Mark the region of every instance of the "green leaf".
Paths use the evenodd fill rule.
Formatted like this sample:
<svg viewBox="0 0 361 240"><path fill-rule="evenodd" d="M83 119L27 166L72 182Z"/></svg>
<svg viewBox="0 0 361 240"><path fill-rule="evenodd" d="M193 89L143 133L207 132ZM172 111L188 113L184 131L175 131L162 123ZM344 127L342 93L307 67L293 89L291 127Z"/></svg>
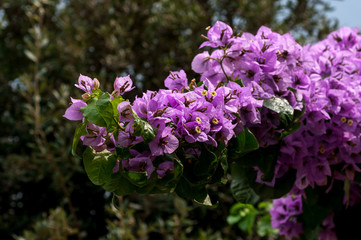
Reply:
<svg viewBox="0 0 361 240"><path fill-rule="evenodd" d="M79 157L77 153L76 152L77 147L81 136L85 136L87 134L86 129L86 127L88 123L86 120L85 122L78 125L75 131L73 139L72 148L72 155L75 157Z"/></svg>
<svg viewBox="0 0 361 240"><path fill-rule="evenodd" d="M110 97L108 93L101 93L99 99L95 98L93 98L86 103L89 104L85 107L82 107L81 110L86 119L96 125L101 127L105 127L109 128L112 123L113 125L114 121L114 115L113 106L111 102L110 101Z"/></svg>
<svg viewBox="0 0 361 240"><path fill-rule="evenodd" d="M124 171L125 175L130 182L134 185L140 187L141 187L147 184L148 177L146 172L136 172Z"/></svg>
<svg viewBox="0 0 361 240"><path fill-rule="evenodd" d="M247 179L246 169L239 164L236 163L231 165L231 174L232 178L231 185L231 190L233 195L236 200L242 203L256 204L260 199L260 198L251 187L248 178Z"/></svg>
<svg viewBox="0 0 361 240"><path fill-rule="evenodd" d="M174 170L172 174L168 174L161 179L157 180L156 188L151 191L151 193L169 193L174 191L183 173L183 165L176 155L174 153L172 154L166 154L162 157L163 161L172 161L174 164Z"/></svg>
<svg viewBox="0 0 361 240"><path fill-rule="evenodd" d="M155 138L157 134L157 129L152 127L148 122L142 119L133 111L135 127L135 130L134 135L137 136L142 136L145 142L148 143L155 139Z"/></svg>
<svg viewBox="0 0 361 240"><path fill-rule="evenodd" d="M286 99L278 97L274 97L269 99L265 99L263 103L263 106L279 114L280 121L283 126L288 126L293 120L294 109L292 107L288 102Z"/></svg>
<svg viewBox="0 0 361 240"><path fill-rule="evenodd" d="M124 99L120 96L116 97L114 97L112 101L111 102L111 103L113 107L114 118L115 116L117 120L119 117L119 113L117 108L119 104L120 103L124 101Z"/></svg>
<svg viewBox="0 0 361 240"><path fill-rule="evenodd" d="M254 151L258 149L259 148L259 144L256 138L250 130L246 127L244 127L244 130L231 140L229 150L229 155L230 159L236 160L245 155L246 153Z"/></svg>
<svg viewBox="0 0 361 240"><path fill-rule="evenodd" d="M282 138L295 132L300 128L302 123L300 122L296 122L298 123L293 124L283 131L282 132L280 136L280 138Z"/></svg>
<svg viewBox="0 0 361 240"><path fill-rule="evenodd" d="M343 209L344 190L343 188L345 182L339 181L333 183L333 187L326 195L327 186L317 187L313 188L309 186L304 190L306 195L302 203L303 212L302 216L304 224L304 228L310 230L315 229L332 211L336 212L339 210Z"/></svg>
<svg viewBox="0 0 361 240"><path fill-rule="evenodd" d="M257 230L257 234L262 237L267 236L265 235L276 234L278 233L278 230L273 228L271 224L271 217L269 213L267 213L267 214L263 216L258 220L256 228Z"/></svg>
<svg viewBox="0 0 361 240"><path fill-rule="evenodd" d="M238 227L243 231L247 232L250 235L252 235L255 219L258 214L258 210L254 208L254 206L250 204L238 203L237 203L231 207L230 213L231 215L227 218L227 222L232 221L235 223L237 223ZM237 217L238 215L238 221L236 222L234 221L237 219L236 215ZM232 216L235 218L230 218Z"/></svg>
<svg viewBox="0 0 361 240"><path fill-rule="evenodd" d="M239 222L240 221L242 217L239 215L231 215L227 217L227 223L231 225L232 225Z"/></svg>
<svg viewBox="0 0 361 240"><path fill-rule="evenodd" d="M239 222L238 227L243 231L248 233L248 235L252 235L253 233L253 228L257 212L258 211L252 211L249 213Z"/></svg>
<svg viewBox="0 0 361 240"><path fill-rule="evenodd" d="M267 182L272 180L274 176L274 172L279 152L280 146L279 144L275 145L271 145L266 148L260 148L257 150L249 153L245 155L236 162L238 162L242 165L249 167L253 167L256 166L262 171L263 175L262 180Z"/></svg>
<svg viewBox="0 0 361 240"><path fill-rule="evenodd" d="M245 153L253 151L258 149L259 147L259 146L258 142L256 138L253 134L248 128L244 127L244 131L241 133L244 133L245 137L245 142L243 146L243 149L241 149L242 153Z"/></svg>
<svg viewBox="0 0 361 240"><path fill-rule="evenodd" d="M249 169L247 172L248 178L251 186L254 191L263 199L274 199L279 198L283 196L291 190L294 184L296 177L296 171L290 171L286 173L283 177L279 178L277 178L274 187L270 187L266 185L262 184L256 182L257 173L252 169Z"/></svg>
<svg viewBox="0 0 361 240"><path fill-rule="evenodd" d="M202 146L201 153L200 157L196 160L193 166L193 171L195 175L200 177L205 176L207 177L212 175L215 171L217 167L218 162L217 155L206 147Z"/></svg>
<svg viewBox="0 0 361 240"><path fill-rule="evenodd" d="M93 149L91 147L87 147L83 154L83 161L86 173L91 181L96 185L102 185L111 180L112 173L116 163L116 157L112 153L107 150L101 152L97 152Z"/></svg>
<svg viewBox="0 0 361 240"><path fill-rule="evenodd" d="M212 207L214 208L218 206L218 203L214 204L212 203L210 198L205 187L205 185L196 185L189 182L185 177L181 177L180 181L179 181L175 190L176 192L180 197L192 199L193 201L197 203L208 207Z"/></svg>
<svg viewBox="0 0 361 240"><path fill-rule="evenodd" d="M197 87L203 86L201 85L205 82L202 81L199 81L197 84Z"/></svg>
<svg viewBox="0 0 361 240"><path fill-rule="evenodd" d="M109 181L104 184L103 187L106 191L112 192L116 195L119 196L123 196L128 195L135 191L136 188L126 177L122 176L120 172L118 172L112 174Z"/></svg>
<svg viewBox="0 0 361 240"><path fill-rule="evenodd" d="M115 153L117 157L117 159L122 160L127 160L131 157L130 156L129 148L121 147L123 146L118 145L115 149Z"/></svg>
<svg viewBox="0 0 361 240"><path fill-rule="evenodd" d="M235 82L242 87L244 87L244 83L243 83L242 79L241 79L237 77L234 79L234 83Z"/></svg>
<svg viewBox="0 0 361 240"><path fill-rule="evenodd" d="M314 228L320 224L328 215L330 212L328 209L323 206L317 204L315 205L310 205L305 201L304 200L302 204L303 212L302 216L304 220L310 228Z"/></svg>

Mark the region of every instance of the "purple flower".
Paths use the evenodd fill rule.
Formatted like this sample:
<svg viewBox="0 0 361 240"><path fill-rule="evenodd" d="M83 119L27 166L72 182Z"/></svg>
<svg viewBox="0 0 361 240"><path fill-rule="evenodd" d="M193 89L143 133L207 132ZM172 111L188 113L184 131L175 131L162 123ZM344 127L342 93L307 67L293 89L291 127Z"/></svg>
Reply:
<svg viewBox="0 0 361 240"><path fill-rule="evenodd" d="M105 138L107 134L106 130L104 127L100 127L93 124L94 123L89 122L87 126L87 135L80 137L80 138L83 142L83 144L87 146L92 146L98 153L106 148L106 145L104 145L105 141Z"/></svg>
<svg viewBox="0 0 361 240"><path fill-rule="evenodd" d="M72 102L70 107L68 108L63 116L69 120L73 120L74 121L79 120L83 120L84 117L82 112L81 111L81 107L86 107L87 105L84 101L79 99L75 99L71 98L71 100Z"/></svg>
<svg viewBox="0 0 361 240"><path fill-rule="evenodd" d="M303 212L302 207L302 199L300 195L294 197L290 196L285 197L278 199L273 200L273 207L270 211L272 227L279 229L279 234L284 235L288 238L297 237L303 232L302 224L297 221L296 216L301 214Z"/></svg>
<svg viewBox="0 0 361 240"><path fill-rule="evenodd" d="M319 239L322 240L336 240L338 239L334 231L334 227L335 227L333 219L334 217L334 212L332 212L322 223L323 231L320 232L318 236Z"/></svg>
<svg viewBox="0 0 361 240"><path fill-rule="evenodd" d="M149 147L153 156L160 156L164 154L170 154L174 152L178 147L179 146L179 142L172 132L172 130L170 127L164 126L164 124L162 124L163 126L158 127L158 132L156 137L153 141L149 143Z"/></svg>
<svg viewBox="0 0 361 240"><path fill-rule="evenodd" d="M134 145L138 143L143 142L143 138L140 136L135 136L129 131L120 131L118 137L118 145L122 146L123 147L128 147L132 145ZM129 128L131 129L131 125ZM129 123L127 126L128 127Z"/></svg>
<svg viewBox="0 0 361 240"><path fill-rule="evenodd" d="M149 153L150 152L138 153L137 151L133 150L131 152L131 156L132 157L127 160L123 160L122 163L123 167L130 171L135 172L146 172L147 174L148 179L150 178L155 169L153 165L151 157Z"/></svg>
<svg viewBox="0 0 361 240"><path fill-rule="evenodd" d="M296 222L295 219L293 219L282 225L277 229L279 229L279 233L280 235L284 235L287 239L295 238L299 238L299 236L302 232L303 234L303 228L302 223Z"/></svg>
<svg viewBox="0 0 361 240"><path fill-rule="evenodd" d="M158 169L156 171L160 178L162 178L168 173L173 173L174 169L174 163L169 161L165 162L164 162L160 164L159 163Z"/></svg>
<svg viewBox="0 0 361 240"><path fill-rule="evenodd" d="M224 46L228 44L233 32L232 28L228 25L220 21L217 21L208 31L207 35L208 39L209 40L201 44L200 48L204 47L205 46L209 46L213 48L221 46Z"/></svg>
<svg viewBox="0 0 361 240"><path fill-rule="evenodd" d="M166 87L171 90L176 89L179 91L180 91L183 89L187 89L188 87L188 80L185 72L183 71L185 70L181 70L177 72L170 72L169 76L165 79L164 83L165 87Z"/></svg>
<svg viewBox="0 0 361 240"><path fill-rule="evenodd" d="M75 84L76 87L88 93L92 93L92 91L94 88L94 80L93 80L90 78L81 74L80 75L78 79L78 84Z"/></svg>
<svg viewBox="0 0 361 240"><path fill-rule="evenodd" d="M342 51L344 49L348 49L354 46L357 42L357 34L359 31L357 27L356 26L353 30L348 27L344 27L342 28L341 28L337 31L330 34L328 38L329 41L334 43L335 45L340 47Z"/></svg>
<svg viewBox="0 0 361 240"><path fill-rule="evenodd" d="M129 74L128 76L122 77L117 77L115 80L114 84L114 88L117 93L116 94L117 96L122 95L126 92L128 92L134 89L136 87L132 87L133 82L132 81L130 77L129 78Z"/></svg>
<svg viewBox="0 0 361 240"><path fill-rule="evenodd" d="M124 101L120 103L119 103L117 107L117 109L119 113L119 121L128 122L134 119L133 112L130 103L128 101Z"/></svg>
<svg viewBox="0 0 361 240"><path fill-rule="evenodd" d="M191 66L193 71L197 73L202 73L208 70L210 62L215 60L212 60L211 61L209 53L207 51L203 51L205 52L196 55L193 60Z"/></svg>

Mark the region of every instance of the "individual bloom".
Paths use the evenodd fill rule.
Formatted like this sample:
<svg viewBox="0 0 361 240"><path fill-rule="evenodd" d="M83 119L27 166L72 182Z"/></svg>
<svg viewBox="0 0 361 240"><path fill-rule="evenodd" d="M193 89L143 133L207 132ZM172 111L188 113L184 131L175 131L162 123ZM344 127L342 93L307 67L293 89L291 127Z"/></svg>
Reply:
<svg viewBox="0 0 361 240"><path fill-rule="evenodd" d="M171 173L173 173L174 169L174 163L169 161L165 162L164 162L159 165L157 170L156 171L159 176L159 178L163 178L166 174Z"/></svg>
<svg viewBox="0 0 361 240"><path fill-rule="evenodd" d="M360 135L358 134L354 134L351 132L344 132L343 135L345 142L343 143L342 150L346 152L345 154L349 155L353 154L358 155L361 151L361 144ZM352 163L347 161L347 159L346 157L345 162L350 163Z"/></svg>
<svg viewBox="0 0 361 240"><path fill-rule="evenodd" d="M341 110L341 106L340 106L343 100L346 93L346 91L342 90L334 89L330 89L327 94L328 99L329 97L330 104L328 104L329 108L329 111L331 111L336 114Z"/></svg>
<svg viewBox="0 0 361 240"><path fill-rule="evenodd" d="M205 42L201 44L200 48L207 46L214 48L221 46L225 46L228 44L233 33L233 31L231 27L223 22L219 21L217 21L208 31L207 35L208 41Z"/></svg>
<svg viewBox="0 0 361 240"><path fill-rule="evenodd" d="M202 73L208 70L209 66L209 65L213 60L210 59L210 56L208 52L207 51L203 51L205 52L196 55L193 60L191 64L192 70L197 73Z"/></svg>
<svg viewBox="0 0 361 240"><path fill-rule="evenodd" d="M159 156L165 154L170 154L174 152L178 147L179 146L179 142L172 132L172 129L164 124L158 128L158 132L157 135L155 139L149 143L149 147L153 156Z"/></svg>
<svg viewBox="0 0 361 240"><path fill-rule="evenodd" d="M238 71L236 71L236 76L240 78L246 86L249 86L249 83L252 81L256 81L257 83L260 79L261 73L261 69L258 63L254 61L241 61L236 65L239 65Z"/></svg>
<svg viewBox="0 0 361 240"><path fill-rule="evenodd" d="M124 131L120 131L118 137L118 145L122 146L123 147L128 147L132 145L134 145L143 141L143 138L140 136L135 136L128 131L129 132Z"/></svg>
<svg viewBox="0 0 361 240"><path fill-rule="evenodd" d="M290 196L286 198L287 212L291 215L298 215L303 213L302 204L302 199L301 195L299 195L292 197Z"/></svg>
<svg viewBox="0 0 361 240"><path fill-rule="evenodd" d="M89 122L87 126L87 135L83 136L80 138L83 142L83 144L87 146L98 147L102 146L105 142L106 139L105 138L107 134L106 130L104 127L100 127L93 124L94 123ZM100 150L99 147L98 150Z"/></svg>
<svg viewBox="0 0 361 240"><path fill-rule="evenodd" d="M281 235L284 235L287 239L298 238L299 238L299 235L303 233L303 228L302 223L297 222L296 219L292 219L292 220L287 222L279 227L278 227L280 236Z"/></svg>
<svg viewBox="0 0 361 240"><path fill-rule="evenodd" d="M147 93L143 93L143 96L142 98L138 98L137 96L132 105L133 109L137 114L139 116L143 118L145 118L147 117L148 109L147 103L148 103L147 99L144 96Z"/></svg>
<svg viewBox="0 0 361 240"><path fill-rule="evenodd" d="M318 238L320 240L338 240L336 233L331 229L329 228L327 228L325 229L319 233Z"/></svg>
<svg viewBox="0 0 361 240"><path fill-rule="evenodd" d="M166 87L171 90L176 89L179 91L180 91L183 89L187 89L188 87L188 80L186 74L184 70L179 70L181 71L170 72L169 76L165 79L164 83L165 87Z"/></svg>
<svg viewBox="0 0 361 240"><path fill-rule="evenodd" d="M208 69L202 73L201 80L201 81L205 81L208 80L214 84L215 85L216 85L220 82L227 82L227 80L226 76L231 76L234 71L234 67L231 59L229 58L224 58L225 54L223 50L217 50L213 51L210 57L211 59L208 64ZM221 59L223 59L222 62L222 66L220 63Z"/></svg>
<svg viewBox="0 0 361 240"><path fill-rule="evenodd" d="M291 76L293 84L293 86L292 87L297 89L301 88L302 89L307 89L309 86L310 82L310 78L302 71L298 71L292 76Z"/></svg>
<svg viewBox="0 0 361 240"><path fill-rule="evenodd" d="M305 127L306 129L311 131L314 135L320 136L326 133L327 128L326 130L325 120L329 120L330 118L329 114L326 111L322 110L320 111L312 111L310 112L305 116L307 120L307 124Z"/></svg>
<svg viewBox="0 0 361 240"><path fill-rule="evenodd" d="M189 111L185 110L185 114L186 122L193 122L198 123L201 128L201 130L207 133L209 131L210 127L209 119L206 114L203 113L198 111Z"/></svg>
<svg viewBox="0 0 361 240"><path fill-rule="evenodd" d="M271 223L273 228L277 228L288 221L289 215L287 211L287 206L284 201L284 199L280 198L282 199L277 199L273 200L273 207L270 211L271 219Z"/></svg>
<svg viewBox="0 0 361 240"><path fill-rule="evenodd" d="M209 117L208 119L207 115L200 111L195 111L187 109L186 110L184 114L185 117L185 121L182 126L182 133L184 137L185 135L185 140L190 143L197 142L195 141L202 142L206 142L208 139L207 133L209 132L210 128Z"/></svg>
<svg viewBox="0 0 361 240"><path fill-rule="evenodd" d="M305 167L297 169L296 178L295 184L298 189L302 190L309 186L310 184L313 188L314 185L312 179L312 177L310 173L308 168Z"/></svg>
<svg viewBox="0 0 361 240"><path fill-rule="evenodd" d="M232 124L232 121L225 117L221 112L216 109L214 114L210 119L211 129L212 135L217 141L225 143L223 144L227 144L230 139L235 136L235 133L233 129L236 127L236 124Z"/></svg>
<svg viewBox="0 0 361 240"><path fill-rule="evenodd" d="M273 41L277 41L280 36L278 33L272 32L273 31L269 28L265 26L261 26L258 30L256 36L255 36L256 38L265 39L271 39Z"/></svg>
<svg viewBox="0 0 361 240"><path fill-rule="evenodd" d="M323 186L327 184L327 176L331 176L331 170L329 164L327 160L321 160L319 157L318 161L314 161L309 164L311 164L310 169L312 173L313 179L313 181L317 183L319 186ZM321 147L320 151L324 151Z"/></svg>
<svg viewBox="0 0 361 240"><path fill-rule="evenodd" d="M128 122L134 119L133 112L130 103L128 101L124 101L120 103L119 103L117 107L117 109L119 113L119 121Z"/></svg>
<svg viewBox="0 0 361 240"><path fill-rule="evenodd" d="M278 199L273 200L273 207L270 211L272 227L279 229L279 234L284 235L288 238L297 237L303 232L302 224L297 222L296 216L302 213L302 199L300 195L293 197L294 196L289 196Z"/></svg>
<svg viewBox="0 0 361 240"><path fill-rule="evenodd" d="M339 31L331 32L333 33L329 34L328 39L332 42L337 43L335 44L341 48L341 50L348 49L352 47L356 44L357 40L357 34L359 31L357 28L357 26L353 31L351 28L347 27L343 27L338 30Z"/></svg>
<svg viewBox="0 0 361 240"><path fill-rule="evenodd" d="M275 93L273 89L269 85L265 84L264 85L262 81L259 82L261 83L254 82L250 82L250 84L249 86L252 90L252 95L256 97L256 98L263 99L267 99L271 98L275 96Z"/></svg>
<svg viewBox="0 0 361 240"><path fill-rule="evenodd" d="M155 169L153 165L151 157L149 153L150 152L138 153L136 151L132 151L131 154L132 157L127 160L123 160L122 163L123 167L130 171L135 172L146 172L147 174L148 179L150 178Z"/></svg>
<svg viewBox="0 0 361 240"><path fill-rule="evenodd" d="M170 108L176 110L182 111L185 107L183 100L185 101L185 96L183 93L179 93L167 94L166 92L164 100L162 101L162 105L166 107L168 106ZM168 111L163 112L166 113L170 111Z"/></svg>
<svg viewBox="0 0 361 240"><path fill-rule="evenodd" d="M84 101L79 99L75 99L71 98L71 106L68 108L63 116L69 120L74 120L72 121L81 120L84 118L82 111L81 113L81 108L84 107L88 106L87 105Z"/></svg>
<svg viewBox="0 0 361 240"><path fill-rule="evenodd" d="M117 143L113 134L109 134L106 140L104 145L108 151L112 152L114 154L116 146L117 146ZM95 149L94 146L93 148Z"/></svg>
<svg viewBox="0 0 361 240"><path fill-rule="evenodd" d="M156 126L159 124L163 123L167 123L171 121L166 115L165 113L169 112L171 108L170 108L164 104L165 99L166 95L164 95L164 98L154 98L148 101L148 110L146 118L149 123L154 126ZM158 92L157 96L161 95Z"/></svg>
<svg viewBox="0 0 361 240"><path fill-rule="evenodd" d="M92 91L94 88L94 80L93 80L90 78L81 74L80 75L78 79L78 84L75 84L76 87L88 93L92 93Z"/></svg>
<svg viewBox="0 0 361 240"><path fill-rule="evenodd" d="M334 220L333 222L334 216L334 212L333 212L325 219L324 219L322 223L323 231L320 232L318 236L319 239L322 240L337 240L337 237L334 231L333 231L335 227Z"/></svg>
<svg viewBox="0 0 361 240"><path fill-rule="evenodd" d="M134 89L135 87L132 86L133 83L131 79L128 74L128 76L122 77L118 77L115 79L114 86L115 91L117 96L122 95L126 92L128 92Z"/></svg>
<svg viewBox="0 0 361 240"><path fill-rule="evenodd" d="M183 129L185 133L185 140L190 143L199 142L206 142L209 140L207 135L203 130L202 132L202 127L201 123L195 122L188 122L184 124L183 125Z"/></svg>

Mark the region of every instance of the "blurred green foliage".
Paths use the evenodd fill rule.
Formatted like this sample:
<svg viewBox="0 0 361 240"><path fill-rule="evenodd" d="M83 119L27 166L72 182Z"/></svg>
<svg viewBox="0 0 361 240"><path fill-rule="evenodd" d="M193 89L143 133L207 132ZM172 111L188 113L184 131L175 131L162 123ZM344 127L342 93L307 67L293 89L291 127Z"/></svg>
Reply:
<svg viewBox="0 0 361 240"><path fill-rule="evenodd" d="M126 96L131 99L147 89L160 89L169 71L184 68L190 79L197 76L191 72L190 64L202 41L201 34L205 34L204 28L218 20L224 21L240 30L254 33L263 24L281 33L290 31L302 42L311 42L323 37L337 26L337 21L329 19L325 15L330 8L326 0L253 0L194 0L118 0L1 0L0 5L0 100L1 104L0 137L0 238L7 239L23 235L25 239L67 239L120 239L183 239L241 239L244 234L227 225L226 218L233 202L229 192L224 189L213 189L213 194L220 199L220 207L211 210L201 207L196 207L173 196L163 195L146 198L134 195L124 199L118 211L110 208L111 196L90 182L85 174L80 160L71 156L71 143L75 125L62 117L71 97L80 98L81 93L73 86L80 73L100 79L103 89L110 91L115 77L130 74L138 87L134 94Z"/></svg>
<svg viewBox="0 0 361 240"><path fill-rule="evenodd" d="M272 203L268 202L261 202L255 207L254 205L241 203L238 202L232 206L230 210L230 214L227 218L227 222L231 225L237 224L237 227L250 236L252 236L255 231L257 236L262 237L268 236L268 239L273 239L277 236L278 230L272 228L271 223L271 217L269 211L272 207Z"/></svg>

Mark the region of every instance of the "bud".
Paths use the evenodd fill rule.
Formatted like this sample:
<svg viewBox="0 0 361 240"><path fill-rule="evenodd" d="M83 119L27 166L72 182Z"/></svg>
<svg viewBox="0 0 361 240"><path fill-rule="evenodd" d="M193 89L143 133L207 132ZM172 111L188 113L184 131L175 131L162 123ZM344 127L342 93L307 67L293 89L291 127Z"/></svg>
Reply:
<svg viewBox="0 0 361 240"><path fill-rule="evenodd" d="M117 90L115 90L110 94L114 97L117 97L119 93Z"/></svg>
<svg viewBox="0 0 361 240"><path fill-rule="evenodd" d="M100 84L99 80L96 78L93 79L94 83L94 88L95 90L99 88Z"/></svg>
<svg viewBox="0 0 361 240"><path fill-rule="evenodd" d="M89 93L85 93L82 95L82 99L86 101L90 99L91 99L91 95Z"/></svg>

